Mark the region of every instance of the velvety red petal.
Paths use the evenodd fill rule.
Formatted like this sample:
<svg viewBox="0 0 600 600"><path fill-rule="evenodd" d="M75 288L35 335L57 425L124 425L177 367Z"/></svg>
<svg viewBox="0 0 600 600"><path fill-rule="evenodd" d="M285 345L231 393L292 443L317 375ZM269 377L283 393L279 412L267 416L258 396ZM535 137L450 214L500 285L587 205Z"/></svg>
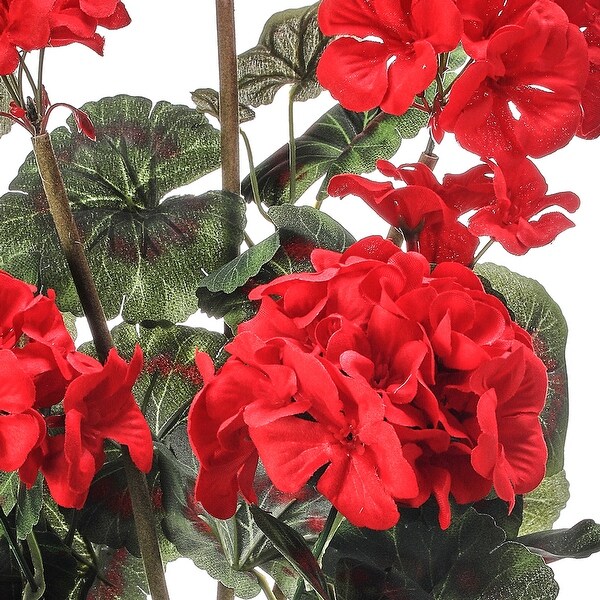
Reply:
<svg viewBox="0 0 600 600"><path fill-rule="evenodd" d="M358 112L368 110L379 106L386 93L388 85L387 62L390 52L384 44L368 41L360 42L351 38L338 38L329 44L322 55L317 68L317 76L320 83L347 109Z"/></svg>

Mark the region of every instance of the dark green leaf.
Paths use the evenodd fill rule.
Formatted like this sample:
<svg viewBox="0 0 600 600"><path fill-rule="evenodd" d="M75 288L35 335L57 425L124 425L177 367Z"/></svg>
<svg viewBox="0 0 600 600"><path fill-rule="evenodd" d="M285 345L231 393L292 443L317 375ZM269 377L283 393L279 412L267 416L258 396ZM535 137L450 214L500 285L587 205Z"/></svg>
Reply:
<svg viewBox="0 0 600 600"><path fill-rule="evenodd" d="M517 274L504 267L488 263L476 266L475 271L483 280L488 290L501 297L519 325L523 327L531 334L535 351L547 367L549 382L549 388L545 407L541 415L544 436L548 449L547 476L552 476L562 471L564 462L564 447L568 417L568 394L565 352L567 333L567 326L560 308L537 281Z"/></svg>
<svg viewBox="0 0 600 600"><path fill-rule="evenodd" d="M17 471L9 472L0 471L0 509L7 515L12 511L17 501L19 489L20 481Z"/></svg>
<svg viewBox="0 0 600 600"><path fill-rule="evenodd" d="M29 490L23 484L19 488L18 498L15 509L15 517L16 533L19 540L26 539L40 519L44 493L42 476L39 475L34 485Z"/></svg>
<svg viewBox="0 0 600 600"><path fill-rule="evenodd" d="M233 332L240 323L255 315L257 303L248 300L248 293L258 285L269 282L278 276L303 271L313 271L309 256L315 248L324 248L340 251L345 250L354 240L350 233L328 215L316 209L306 206L284 205L270 208L269 215L276 226L280 246L268 261L264 263L257 273L244 281L246 275L255 269L262 260L268 256L275 245L275 237L271 236L256 246L261 246L256 257L253 253L241 259L242 263L252 263L252 269L236 271L226 280L220 272L205 278L197 292L199 305L202 310L213 317L223 317ZM227 288L232 290L229 294L216 289L227 282L231 285ZM237 289L232 289L234 283L242 283ZM238 267L238 261L232 261L231 265ZM216 290L212 292L207 283ZM227 266L223 272L228 273Z"/></svg>
<svg viewBox="0 0 600 600"><path fill-rule="evenodd" d="M569 498L569 485L564 470L552 475L545 477L537 488L524 496L524 505L523 522L519 530L520 535L524 535L550 529L559 517L561 511L566 505Z"/></svg>
<svg viewBox="0 0 600 600"><path fill-rule="evenodd" d="M219 111L219 93L215 90L211 88L200 88L191 93L192 99L199 111L203 113L208 114L218 119L220 118ZM240 104L239 109L239 119L240 123L246 122L254 119L255 115L254 111L249 107L243 104Z"/></svg>
<svg viewBox="0 0 600 600"><path fill-rule="evenodd" d="M149 593L142 560L128 553L124 547L116 550L104 547L98 552L98 556L103 577L110 582L110 586L97 578L85 600L147 600Z"/></svg>
<svg viewBox="0 0 600 600"><path fill-rule="evenodd" d="M306 243L312 244L316 248L324 248L332 250L343 251L355 241L352 235L330 216L312 207L304 206L283 205L283 206L272 207L269 211L269 215L278 230L282 230L296 238L301 238Z"/></svg>
<svg viewBox="0 0 600 600"><path fill-rule="evenodd" d="M361 174L374 171L377 160L391 158L398 150L403 139L413 138L427 123L427 114L416 109L411 109L401 116L388 115L377 110L361 113L351 112L337 105L327 112L296 140L297 159L296 164L296 198L290 201L289 145L285 145L258 166L256 172L262 201L271 206L295 202L314 182L325 176L317 195L318 200L326 199L329 180L335 175L343 173ZM249 176L242 183L242 193L248 202L254 200Z"/></svg>
<svg viewBox="0 0 600 600"><path fill-rule="evenodd" d="M27 537L26 541L33 570L33 581L26 581L23 591L23 600L39 600L45 598L46 587L45 574L45 562L34 534L30 532Z"/></svg>
<svg viewBox="0 0 600 600"><path fill-rule="evenodd" d="M415 600L481 600L485 599L504 600L554 600L557 596L558 588L551 571L540 558L533 555L521 544L506 541L506 536L490 516L478 514L472 507L455 516L448 530L441 530L437 522L437 508L430 503L419 510L403 509L400 521L396 527L387 531L376 531L356 528L347 523L342 524L335 535L325 555L324 568L330 577L339 577L345 588L340 600L360 597L364 600L377 600L384 598ZM369 591L361 596L361 574L365 574L365 582Z"/></svg>
<svg viewBox="0 0 600 600"><path fill-rule="evenodd" d="M566 558L586 558L592 554L600 551L600 525L589 519L585 519L569 529L561 529L546 531L542 531L519 537L518 541L528 547L531 551L541 555L547 563Z"/></svg>
<svg viewBox="0 0 600 600"><path fill-rule="evenodd" d="M211 292L223 292L228 294L245 285L249 279L257 275L261 268L272 259L280 246L279 235L276 233L256 244L228 263L202 280L199 286L206 288Z"/></svg>
<svg viewBox="0 0 600 600"><path fill-rule="evenodd" d="M3 600L21 600L22 596L21 592L23 586L19 567L10 549L7 540L2 536L3 532L0 532L0 597Z"/></svg>
<svg viewBox="0 0 600 600"><path fill-rule="evenodd" d="M167 538L173 542L180 553L192 559L198 567L207 571L210 576L221 581L226 586L234 589L237 597L248 598L256 596L261 590L251 570L256 567L262 567L280 555L253 521L249 506L242 502L235 517L224 521L218 520L207 514L195 500L193 494L194 484L193 475L183 469L167 455L159 452L159 460L169 462L171 467L161 467L161 476L165 514L163 529ZM280 520L293 527L310 543L315 541L324 524L329 505L311 488L306 488L296 497L284 494L275 489L260 466L255 481L260 506L276 515Z"/></svg>
<svg viewBox="0 0 600 600"><path fill-rule="evenodd" d="M201 196L177 196L164 199L165 194L219 167L219 134L197 110L160 102L153 107L149 99L118 96L83 106L95 124L98 141L92 142L77 132L72 120L69 129L60 128L51 134L76 222L80 229L92 270L108 319L122 313L123 319L133 322L152 320L183 321L196 310L195 291L204 272L210 272L234 258L242 239L245 222L243 201L235 195L212 191ZM34 158L30 154L11 185L11 191L0 198L0 267L21 278L56 290L60 308L80 315L81 311L73 283L66 266L47 207Z"/></svg>
<svg viewBox="0 0 600 600"><path fill-rule="evenodd" d="M297 571L312 587L319 597L325 600L330 600L325 577L317 561L302 536L293 529L280 520L256 506L252 505L250 511L255 522L283 557L289 561Z"/></svg>
<svg viewBox="0 0 600 600"><path fill-rule="evenodd" d="M274 14L265 25L257 46L241 54L238 59L239 96L242 103L252 106L257 106L271 103L277 91L286 84L293 84L292 97L294 101L302 101L317 97L322 90L316 79L315 73L318 60L327 42L320 31L317 22L318 3L307 7L290 9Z"/></svg>
<svg viewBox="0 0 600 600"><path fill-rule="evenodd" d="M473 506L478 513L491 516L497 526L504 530L508 539L513 539L518 536L523 519L523 508L524 504L522 496L517 496L513 510L509 514L507 502L499 498L487 499L477 502Z"/></svg>

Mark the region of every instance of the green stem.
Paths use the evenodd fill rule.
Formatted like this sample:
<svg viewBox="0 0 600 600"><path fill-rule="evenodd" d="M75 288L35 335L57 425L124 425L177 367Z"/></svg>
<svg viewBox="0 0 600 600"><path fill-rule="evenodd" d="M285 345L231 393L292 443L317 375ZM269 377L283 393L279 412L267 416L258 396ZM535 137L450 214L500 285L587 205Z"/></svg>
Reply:
<svg viewBox="0 0 600 600"><path fill-rule="evenodd" d="M293 86L290 91L288 105L288 119L289 141L289 164L290 178L289 199L290 203L294 203L296 198L296 163L297 157L294 127L294 100L295 86Z"/></svg>
<svg viewBox="0 0 600 600"><path fill-rule="evenodd" d="M36 597L44 598L44 594L46 587L44 576L44 568L42 555L37 540L33 531L32 531L26 536L26 541L30 556L35 569L39 574L41 581L41 587L35 582L33 586L29 581L29 585L32 593L40 592ZM30 597L26 589L23 597Z"/></svg>
<svg viewBox="0 0 600 600"><path fill-rule="evenodd" d="M219 580L217 588L217 600L235 600L234 590L224 586Z"/></svg>
<svg viewBox="0 0 600 600"><path fill-rule="evenodd" d="M32 144L43 186L58 235L60 243L74 281L76 289L92 334L95 347L101 362L105 361L109 352L114 345L106 321L104 313L83 248L83 244L72 214L63 180L49 135L43 134L32 138ZM123 446L122 450L124 467L131 499L135 525L152 600L169 600L155 524L154 513L145 475L138 470L133 463L127 447Z"/></svg>
<svg viewBox="0 0 600 600"><path fill-rule="evenodd" d="M474 259L471 266L474 267L481 258L493 244L495 240L492 239L491 238L477 254L474 258Z"/></svg>
<svg viewBox="0 0 600 600"><path fill-rule="evenodd" d="M286 598L282 591L277 584L274 584L272 591L274 596L276 600L286 600Z"/></svg>
<svg viewBox="0 0 600 600"><path fill-rule="evenodd" d="M320 534L312 550L313 555L321 565L322 556L330 541L344 518L337 510L336 508L332 506L329 513L323 529ZM303 590L305 589L304 580L300 577L292 600L298 600L301 598Z"/></svg>
<svg viewBox="0 0 600 600"><path fill-rule="evenodd" d="M35 581L34 575L25 559L16 537L14 534L2 509L0 507L0 523L4 530L9 547L29 585L34 592L37 590L37 585Z"/></svg>
<svg viewBox="0 0 600 600"><path fill-rule="evenodd" d="M39 118L40 122L44 117L42 105L43 103L42 99L43 97L43 68L44 64L45 48L40 49L38 64L38 72L36 96L36 105L38 113Z"/></svg>
<svg viewBox="0 0 600 600"><path fill-rule="evenodd" d="M240 134L243 140L246 150L249 166L251 187L254 200L255 203L259 212L266 220L271 221L271 220L268 214L264 209L262 205L262 198L261 200L259 185L256 173L251 146L248 137L244 131L240 129Z"/></svg>
<svg viewBox="0 0 600 600"><path fill-rule="evenodd" d="M270 600L278 600L274 594L271 590L269 583L266 577L257 569L251 570L257 579L258 583L267 599Z"/></svg>
<svg viewBox="0 0 600 600"><path fill-rule="evenodd" d="M18 94L13 82L14 76L2 76L1 78L11 98L17 105L21 106L21 100Z"/></svg>
<svg viewBox="0 0 600 600"><path fill-rule="evenodd" d="M219 98L219 117L221 129L222 184L224 190L240 195L239 133L239 120L237 62L235 29L234 6L234 0L216 0L217 31L220 93Z"/></svg>

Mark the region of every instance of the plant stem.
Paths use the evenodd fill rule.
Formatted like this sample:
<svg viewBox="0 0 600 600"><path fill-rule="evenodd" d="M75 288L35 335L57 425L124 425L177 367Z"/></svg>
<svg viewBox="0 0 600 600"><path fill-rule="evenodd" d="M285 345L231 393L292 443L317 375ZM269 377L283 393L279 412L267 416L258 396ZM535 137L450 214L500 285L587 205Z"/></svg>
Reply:
<svg viewBox="0 0 600 600"><path fill-rule="evenodd" d="M254 197L254 201L261 216L270 222L272 222L268 214L263 208L260 194L260 190L253 158L252 148L248 137L244 131L240 128L240 134L243 140L246 150L249 166L250 179L253 197Z"/></svg>
<svg viewBox="0 0 600 600"><path fill-rule="evenodd" d="M35 592L37 589L37 585L35 581L34 575L25 559L17 540L2 509L0 507L0 522L5 533L8 544L19 566L31 588Z"/></svg>
<svg viewBox="0 0 600 600"><path fill-rule="evenodd" d="M252 571L256 578L264 594L268 600L278 600L274 594L271 590L267 578L257 569L253 569Z"/></svg>
<svg viewBox="0 0 600 600"><path fill-rule="evenodd" d="M289 95L288 108L289 145L289 167L290 175L289 202L293 204L295 202L296 190L296 162L297 158L295 137L294 124L294 100L295 86L293 86L290 91Z"/></svg>
<svg viewBox="0 0 600 600"><path fill-rule="evenodd" d="M286 598L282 591L277 584L274 584L272 591L274 596L277 600L286 600Z"/></svg>
<svg viewBox="0 0 600 600"><path fill-rule="evenodd" d="M33 148L43 186L61 245L77 290L93 339L100 361L104 362L113 344L104 313L84 251L80 235L72 214L63 181L49 135L43 134L32 138ZM145 475L134 466L127 448L122 446L123 459L138 538L150 591L153 600L168 600L168 594L156 531L153 510Z"/></svg>
<svg viewBox="0 0 600 600"><path fill-rule="evenodd" d="M476 264L490 247L491 247L495 240L494 239L490 239L477 254L474 258L471 267L474 267Z"/></svg>
<svg viewBox="0 0 600 600"><path fill-rule="evenodd" d="M235 596L233 590L225 586L219 581L217 588L217 600L235 600Z"/></svg>
<svg viewBox="0 0 600 600"><path fill-rule="evenodd" d="M234 0L216 0L217 31L220 97L219 106L221 133L222 180L223 190L240 195L239 132L238 84L234 10Z"/></svg>

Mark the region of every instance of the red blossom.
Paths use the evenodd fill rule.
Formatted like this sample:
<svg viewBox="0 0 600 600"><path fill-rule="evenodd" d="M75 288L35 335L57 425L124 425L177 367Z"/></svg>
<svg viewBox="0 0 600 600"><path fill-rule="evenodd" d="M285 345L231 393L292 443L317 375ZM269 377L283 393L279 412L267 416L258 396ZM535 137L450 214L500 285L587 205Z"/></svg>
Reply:
<svg viewBox="0 0 600 600"><path fill-rule="evenodd" d="M403 114L412 104L416 94L423 92L435 78L437 71L437 53L453 50L458 43L462 27L460 15L453 0L323 0L319 9L319 25L325 35L337 36L324 51L317 70L319 80L345 108L356 111L363 111L379 106L385 111L394 114Z"/></svg>
<svg viewBox="0 0 600 600"><path fill-rule="evenodd" d="M538 484L545 467L546 452L538 416L544 404L547 382L546 369L533 352L529 335L513 321L501 301L485 292L475 273L457 263L441 263L432 271L423 255L402 252L390 242L374 236L353 244L344 254L315 249L311 258L316 272L287 275L256 289L251 296L262 301L256 317L242 324L227 350L232 355L217 374L207 373L205 386L193 401L188 424L191 443L201 465L195 493L208 511L224 519L236 510L238 490L252 501L252 481L258 456L274 486L286 493L296 493L317 472L317 487L353 524L377 529L393 527L398 518L397 505L418 507L433 495L440 505L440 524L446 528L450 522L450 497L463 504L481 500L497 485L497 493L511 504L515 495L532 489ZM212 368L206 356L201 365L203 372Z"/></svg>
<svg viewBox="0 0 600 600"><path fill-rule="evenodd" d="M475 60L455 81L446 106L438 119L441 129L454 132L457 140L465 148L480 155L497 157L515 153L539 157L546 155L567 144L579 128L581 117L581 94L588 75L588 53L584 38L577 26L570 24L564 12L551 0L495 2L475 2L471 1L458 3L470 26L465 28L464 46Z"/></svg>
<svg viewBox="0 0 600 600"><path fill-rule="evenodd" d="M147 473L152 466L153 448L151 434L148 425L133 396L131 390L143 366L143 356L140 348L136 347L131 363L127 363L112 349L104 366L98 363L95 369L82 374L71 382L66 391L63 403L65 435L57 435L50 438L48 448L41 467L52 495L61 506L79 508L83 506L93 477L104 463L104 441L108 439L127 446L134 464L142 471Z"/></svg>
<svg viewBox="0 0 600 600"><path fill-rule="evenodd" d="M547 195L548 188L545 180L535 165L529 159L507 158L498 163L488 162L494 173L494 187L496 195L496 202L488 207L483 208L470 218L469 230L477 236L488 235L501 244L508 252L518 255L524 254L531 248L543 246L553 241L558 234L575 225L561 212L542 212L553 206L561 207L569 212L574 212L579 206L579 199L573 192L565 192Z"/></svg>

